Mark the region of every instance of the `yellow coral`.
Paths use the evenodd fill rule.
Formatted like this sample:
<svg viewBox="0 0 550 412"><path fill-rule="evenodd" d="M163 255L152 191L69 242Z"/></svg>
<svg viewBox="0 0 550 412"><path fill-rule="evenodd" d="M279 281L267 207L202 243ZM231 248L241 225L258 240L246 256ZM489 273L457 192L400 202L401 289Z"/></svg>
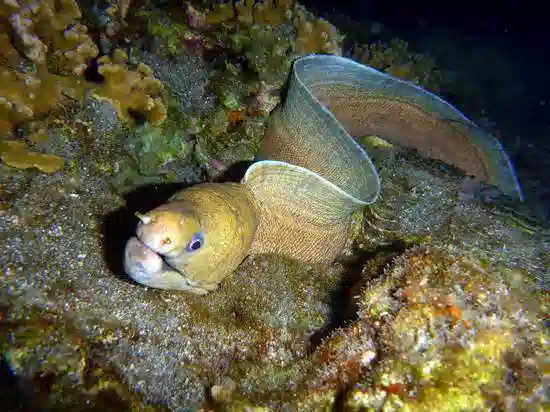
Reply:
<svg viewBox="0 0 550 412"><path fill-rule="evenodd" d="M24 142L18 141L7 141L0 144L0 155L4 163L12 167L21 169L36 168L45 173L53 173L62 169L65 163L64 159L54 155L44 154L36 152L29 152Z"/></svg>
<svg viewBox="0 0 550 412"><path fill-rule="evenodd" d="M47 114L61 103L62 89L69 95L74 95L73 89L82 87L77 79L67 83L67 78L56 76L52 73L69 74L82 74L92 58L96 57L99 51L88 35L86 27L77 23L82 15L75 0L4 0L0 5L0 89L0 134L10 134L19 123ZM20 63L27 59L33 61L37 69L33 74L16 72L12 67L19 67Z"/></svg>
<svg viewBox="0 0 550 412"><path fill-rule="evenodd" d="M263 2L256 2L252 0L241 0L234 3L223 3L215 5L214 8L206 13L206 23L214 25L234 20L243 24L264 24L276 27L289 18L292 14L291 10L294 4L294 0L283 0L275 2L274 0L266 0Z"/></svg>
<svg viewBox="0 0 550 412"><path fill-rule="evenodd" d="M297 33L297 37L295 45L295 51L302 54L321 53L325 53L337 55L342 55L340 44L342 39L336 28L329 22L321 18L317 18L303 8L297 7L296 16L294 19L294 23Z"/></svg>
<svg viewBox="0 0 550 412"><path fill-rule="evenodd" d="M253 10L254 22L260 24L265 24L271 26L276 27L283 23L285 20L289 20L292 15L292 9L294 2L293 0L279 1L275 2L274 0L267 0L262 3L256 3Z"/></svg>
<svg viewBox="0 0 550 412"><path fill-rule="evenodd" d="M263 25L267 27L275 28L286 22L290 22L296 30L295 51L300 54L323 53L341 55L341 49L340 45L342 38L335 27L327 21L315 16L293 0L267 0L263 2L247 1L242 0L234 3L223 3L215 5L213 9L206 12L205 21L211 25L233 22L234 24L253 25Z"/></svg>
<svg viewBox="0 0 550 412"><path fill-rule="evenodd" d="M124 21L128 13L131 3L132 5L132 0L116 0L111 2L111 6L109 7L108 12L111 16L116 17L119 21Z"/></svg>
<svg viewBox="0 0 550 412"><path fill-rule="evenodd" d="M0 64L5 64L15 66L21 60L19 54L13 46L11 42L10 36L6 33L1 33L0 29Z"/></svg>
<svg viewBox="0 0 550 412"><path fill-rule="evenodd" d="M19 123L46 114L60 104L62 93L78 99L84 96L83 89L95 89L98 95L113 102L123 120L133 120L132 115L142 115L152 124L161 124L166 116L166 110L161 96L162 84L152 76L151 69L141 64L136 71L128 71L124 54L118 50L113 58L101 57L99 70L105 79L105 85L98 86L82 81L77 77L58 76L54 74L82 76L92 59L97 57L99 50L88 34L87 27L78 21L82 16L76 0L4 0L0 5L0 16L4 24L0 24L0 63L16 67L22 56L36 63L36 74L31 75L0 67L0 134L10 134ZM121 1L118 6L122 7L120 18L127 12L130 1Z"/></svg>
<svg viewBox="0 0 550 412"><path fill-rule="evenodd" d="M60 72L81 73L82 67L99 54L97 49L87 34L84 26L76 24L72 29L70 25L75 24L82 16L76 0L44 0L40 1L26 0L9 0L0 5L0 15L6 16L14 35L15 46L26 57L41 66L47 63L48 51L63 57Z"/></svg>
<svg viewBox="0 0 550 412"><path fill-rule="evenodd" d="M348 387L344 401L346 410L360 410L453 411L498 409L505 402L515 406L517 410L543 410L547 403L544 397L544 375L549 348L547 331L540 327L540 316L543 309L539 295L531 289L525 275L498 267L485 268L475 257L453 247L422 247L409 249L386 265L389 256L377 257L364 268L365 281L363 291L356 295L358 318L344 329L337 330L316 349L317 366L307 384L309 391L304 398L305 403L312 404L321 399L326 405L333 400L333 390Z"/></svg>
<svg viewBox="0 0 550 412"><path fill-rule="evenodd" d="M393 76L425 87L435 92L439 92L439 85L441 81L441 75L436 67L436 63L431 57L417 53L414 53L408 50L408 45L405 41L395 38L388 43L378 42L372 44L362 45L356 45L353 54L354 58L362 63L378 69Z"/></svg>
<svg viewBox="0 0 550 412"><path fill-rule="evenodd" d="M234 4L236 15L237 20L241 23L248 24L254 24L254 10L255 6L254 1L248 1L238 1Z"/></svg>
<svg viewBox="0 0 550 412"><path fill-rule="evenodd" d="M57 72L64 74L68 74L83 75L90 61L99 54L99 49L93 42L87 33L87 27L81 24L77 24L64 30L62 34L55 39L53 43L55 51L52 56L58 63Z"/></svg>
<svg viewBox="0 0 550 412"><path fill-rule="evenodd" d="M27 58L33 61L43 69L45 65L54 64L54 72L62 74L74 74L81 75L91 60L98 55L99 50L87 33L87 27L78 22L82 15L75 0L63 0L59 1L49 0L42 1L22 0L10 0L0 5L0 16L4 16L11 27L15 47ZM47 60L51 57L52 61Z"/></svg>
<svg viewBox="0 0 550 412"><path fill-rule="evenodd" d="M9 69L0 68L0 134L7 134L12 132L14 126L24 121L46 114L56 106L60 98L60 89L58 84L53 77L46 75L35 75L19 73Z"/></svg>
<svg viewBox="0 0 550 412"><path fill-rule="evenodd" d="M235 11L232 3L220 3L211 11L206 14L206 22L212 25L216 25L226 21L232 20L235 16Z"/></svg>
<svg viewBox="0 0 550 412"><path fill-rule="evenodd" d="M163 100L161 96L163 89L162 83L152 75L152 70L144 64L139 64L136 71L130 71L126 65L127 57L125 53L120 50L116 50L112 59L106 56L99 58L99 72L105 79L105 84L100 87L96 96L100 98L106 98L115 106L120 117L128 121L132 122L136 115L145 117L149 123L156 125L160 124L165 120L167 113Z"/></svg>

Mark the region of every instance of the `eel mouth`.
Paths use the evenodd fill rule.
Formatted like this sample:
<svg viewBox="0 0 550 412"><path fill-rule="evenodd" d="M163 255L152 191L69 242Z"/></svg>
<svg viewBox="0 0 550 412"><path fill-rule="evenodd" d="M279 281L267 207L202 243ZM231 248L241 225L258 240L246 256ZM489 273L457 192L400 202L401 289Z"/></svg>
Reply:
<svg viewBox="0 0 550 412"><path fill-rule="evenodd" d="M186 276L182 273L166 263L162 256L153 251L144 244L136 237L132 237L127 242L124 254L124 268L127 275L138 283L144 286L163 289L176 290L187 290L191 288Z"/></svg>

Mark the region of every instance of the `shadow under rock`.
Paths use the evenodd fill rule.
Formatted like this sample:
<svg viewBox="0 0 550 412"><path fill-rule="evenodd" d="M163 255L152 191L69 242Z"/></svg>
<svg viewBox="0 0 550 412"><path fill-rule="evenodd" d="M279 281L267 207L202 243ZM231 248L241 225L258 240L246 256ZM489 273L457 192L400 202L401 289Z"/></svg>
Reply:
<svg viewBox="0 0 550 412"><path fill-rule="evenodd" d="M2 405L2 410L6 412L23 412L30 411L25 395L21 391L22 380L12 372L7 360L2 356L0 356L0 397Z"/></svg>
<svg viewBox="0 0 550 412"><path fill-rule="evenodd" d="M331 294L329 304L331 309L330 320L325 326L313 334L310 339L310 353L314 352L317 348L326 339L337 329L346 327L347 324L357 319L357 312L358 308L354 297L360 294L364 286L377 276L366 277L363 273L364 266L372 259L382 253L386 254L390 257L404 252L408 248L403 241L396 241L395 242L379 248L372 252L367 252L358 248L354 244L353 249L354 251L352 259L343 259L339 262L343 263L345 276L343 280L337 289Z"/></svg>
<svg viewBox="0 0 550 412"><path fill-rule="evenodd" d="M241 161L231 165L218 177L212 180L217 183L232 182L239 182L244 176L247 170L253 162L247 161Z"/></svg>

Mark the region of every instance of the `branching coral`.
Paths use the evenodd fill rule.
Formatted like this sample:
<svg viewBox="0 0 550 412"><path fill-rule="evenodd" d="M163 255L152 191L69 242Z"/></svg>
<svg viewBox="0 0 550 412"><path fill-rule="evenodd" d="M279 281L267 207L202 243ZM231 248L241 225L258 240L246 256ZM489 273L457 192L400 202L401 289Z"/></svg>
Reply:
<svg viewBox="0 0 550 412"><path fill-rule="evenodd" d="M144 66L139 66L137 71L130 71L120 53L113 57L114 61L106 57L100 58L100 70L104 76L106 84L101 87L85 82L84 75L92 60L98 56L99 50L88 33L88 29L81 21L82 14L75 0L47 1L22 0L4 0L0 5L0 75L2 79L0 86L0 134L10 134L20 123L33 119L38 119L62 104L62 95L76 96L74 90L79 88L78 97L84 96L83 89L95 89L98 94L103 94L113 102L123 119L130 120L129 111L156 124L161 123L167 114L160 94L162 86L152 75L151 70ZM120 2L120 13L127 13L128 1ZM23 72L20 67L27 67Z"/></svg>
<svg viewBox="0 0 550 412"><path fill-rule="evenodd" d="M77 23L82 16L76 0L64 0L57 2L53 0L40 1L26 0L6 0L0 7L0 16L8 21L14 36L14 45L22 55L41 66L48 65L48 56L58 61L58 69L60 73L71 73L80 74L91 59L97 56L98 49L87 34L86 26Z"/></svg>
<svg viewBox="0 0 550 412"><path fill-rule="evenodd" d="M61 97L59 85L52 76L42 75L23 74L7 68L0 67L0 135L10 133L14 124L18 124L22 122L45 114L56 107Z"/></svg>
<svg viewBox="0 0 550 412"><path fill-rule="evenodd" d="M292 15L293 0L281 0L276 2L272 0L267 0L263 2L247 1L242 0L234 3L222 3L217 5L210 11L206 15L205 21L207 24L214 25L235 20L240 23L249 25L254 24L264 24L275 27L280 25L284 20L289 20Z"/></svg>
<svg viewBox="0 0 550 412"><path fill-rule="evenodd" d="M308 12L302 7L297 7L295 12L294 23L296 29L297 35L295 43L295 51L300 54L323 53L341 55L341 43L343 39L333 25L327 21L321 18L314 18L312 14Z"/></svg>
<svg viewBox="0 0 550 412"><path fill-rule="evenodd" d="M111 6L109 11L112 15L116 16L119 21L123 21L125 20L132 2L132 0L115 0L110 2Z"/></svg>
<svg viewBox="0 0 550 412"><path fill-rule="evenodd" d="M203 21L212 28L212 27L223 23L227 25L239 25L243 27L260 26L273 31L272 37L281 35L275 31L285 25L295 33L291 36L294 51L298 54L319 53L341 54L340 44L342 39L336 28L326 20L315 16L302 6L291 0L276 1L270 0L265 2L245 1L240 1L233 3L223 3L215 6L212 10L208 11L199 20ZM196 21L200 13L193 9L193 15Z"/></svg>
<svg viewBox="0 0 550 412"><path fill-rule="evenodd" d="M2 79L0 86L0 112L2 119L0 126L0 134L10 134L16 125L27 120L39 117L51 111L60 103L61 91L63 82L58 80L53 74L81 74L92 58L98 54L98 50L89 37L85 26L78 24L78 19L82 16L75 0L65 0L60 2L44 1L5 0L0 5L0 33L2 49L0 60L0 72ZM36 66L23 72L19 72L12 68L24 66L26 58Z"/></svg>
<svg viewBox="0 0 550 412"><path fill-rule="evenodd" d="M69 74L82 75L88 66L90 61L98 55L99 49L93 42L87 33L87 27L81 24L76 24L70 26L64 30L62 35L55 39L53 45L55 50L52 55L52 66L55 65L54 71L63 74Z"/></svg>
<svg viewBox="0 0 550 412"><path fill-rule="evenodd" d="M144 116L147 121L154 125L160 124L165 120L167 112L161 95L163 90L162 83L152 75L152 70L144 64L139 64L136 71L129 71L127 64L127 55L117 48L112 58L106 56L99 58L99 74L104 75L105 83L100 90L99 98L108 98L117 109L119 116L131 122L135 117Z"/></svg>

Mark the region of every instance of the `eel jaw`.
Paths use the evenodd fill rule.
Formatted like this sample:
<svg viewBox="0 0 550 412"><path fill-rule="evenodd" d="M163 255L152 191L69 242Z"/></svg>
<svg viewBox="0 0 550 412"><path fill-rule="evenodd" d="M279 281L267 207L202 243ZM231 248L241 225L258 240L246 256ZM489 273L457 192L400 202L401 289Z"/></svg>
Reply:
<svg viewBox="0 0 550 412"><path fill-rule="evenodd" d="M128 240L124 253L124 268L129 277L138 283L148 287L170 290L179 290L190 291L197 294L206 294L201 289L191 285L183 274L166 265L162 257L140 242L135 236Z"/></svg>

